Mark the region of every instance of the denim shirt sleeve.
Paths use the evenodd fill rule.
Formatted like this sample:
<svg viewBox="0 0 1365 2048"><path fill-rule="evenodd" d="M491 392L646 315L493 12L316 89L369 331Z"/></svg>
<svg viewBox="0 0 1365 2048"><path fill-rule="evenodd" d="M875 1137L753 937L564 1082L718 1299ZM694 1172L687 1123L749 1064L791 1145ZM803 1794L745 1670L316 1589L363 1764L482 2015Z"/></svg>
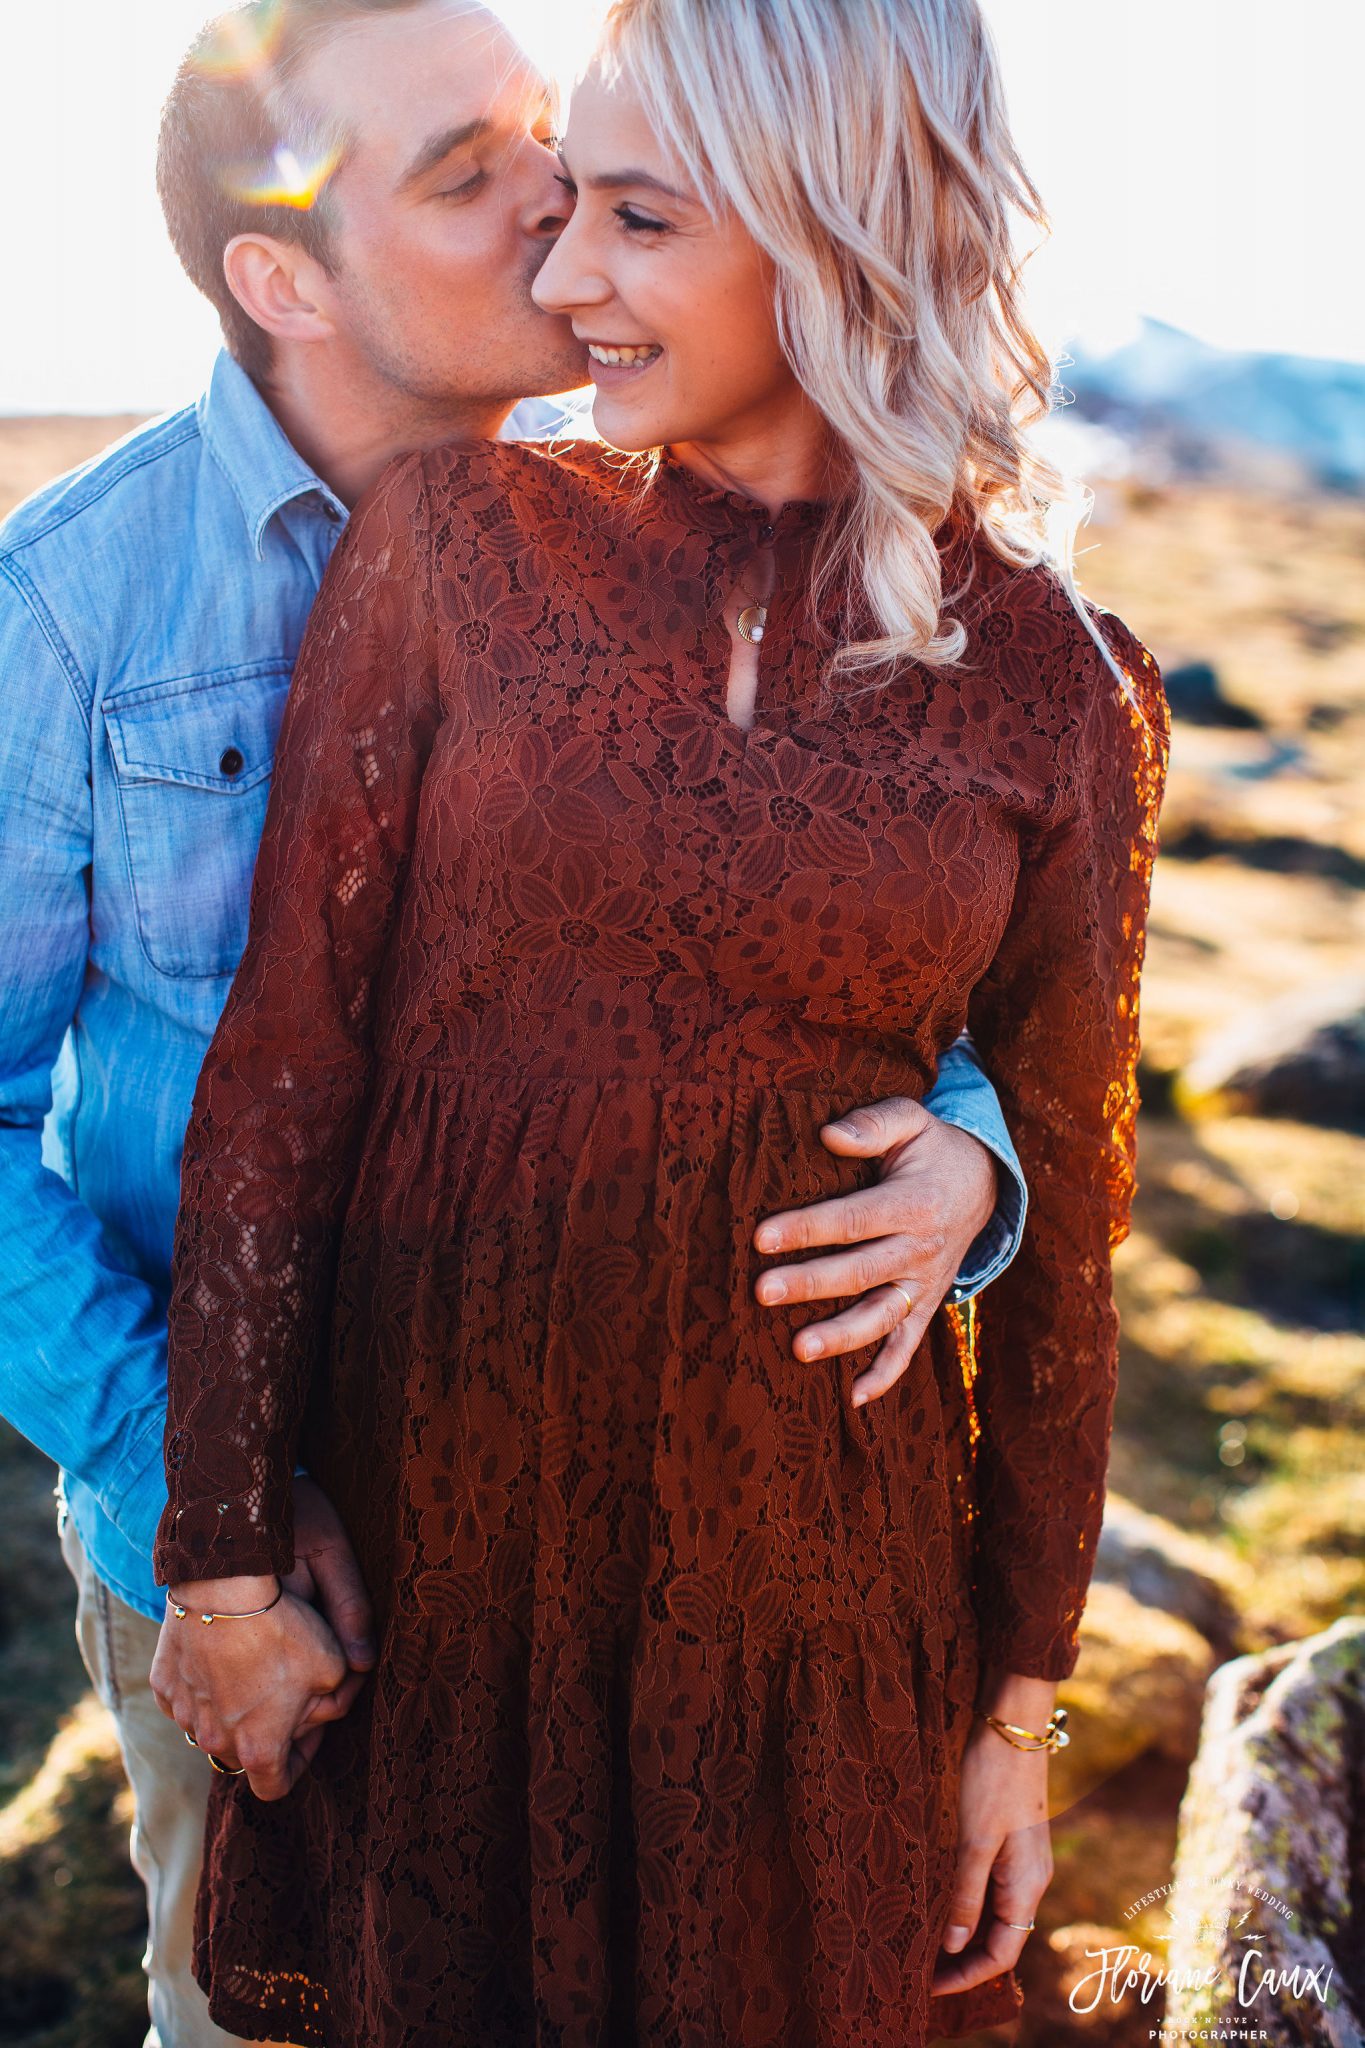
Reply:
<svg viewBox="0 0 1365 2048"><path fill-rule="evenodd" d="M0 1215L0 1411L16 1429L87 1486L130 1542L148 1555L165 1492L161 1447L165 1415L165 1319L152 1288L123 1268L98 1219L42 1157L42 1125L52 1103L51 1072L81 994L87 966L91 850L90 709L85 683L36 595L0 560L0 874Z"/></svg>
<svg viewBox="0 0 1365 2048"><path fill-rule="evenodd" d="M923 1102L934 1115L976 1137L995 1157L1001 1166L996 1207L987 1225L971 1245L946 1299L957 1304L971 1299L1007 1268L1021 1246L1027 1207L1027 1188L1022 1168L1005 1123L993 1085L983 1069L969 1034L965 1030L940 1058L938 1077Z"/></svg>

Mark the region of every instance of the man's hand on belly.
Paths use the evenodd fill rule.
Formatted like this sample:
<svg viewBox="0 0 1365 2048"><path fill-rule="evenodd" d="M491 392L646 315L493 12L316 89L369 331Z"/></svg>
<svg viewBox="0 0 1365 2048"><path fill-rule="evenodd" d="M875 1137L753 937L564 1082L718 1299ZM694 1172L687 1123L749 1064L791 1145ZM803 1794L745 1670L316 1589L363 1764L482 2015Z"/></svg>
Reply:
<svg viewBox="0 0 1365 2048"><path fill-rule="evenodd" d="M941 1120L911 1098L895 1097L856 1109L820 1128L822 1142L838 1155L882 1159L882 1178L871 1186L764 1218L752 1240L761 1253L802 1253L815 1246L847 1248L765 1270L755 1284L755 1299L767 1306L860 1295L862 1299L836 1316L806 1324L794 1338L793 1353L803 1362L851 1351L885 1338L872 1364L853 1385L856 1405L885 1393L901 1377L974 1241L989 1221L997 1200L995 1157L976 1138Z"/></svg>

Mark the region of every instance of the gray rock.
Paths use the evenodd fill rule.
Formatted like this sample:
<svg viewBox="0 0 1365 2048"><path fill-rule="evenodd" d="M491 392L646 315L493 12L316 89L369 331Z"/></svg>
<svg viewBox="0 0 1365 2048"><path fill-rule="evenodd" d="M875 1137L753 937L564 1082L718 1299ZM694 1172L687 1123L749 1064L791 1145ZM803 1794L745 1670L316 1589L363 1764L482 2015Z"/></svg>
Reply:
<svg viewBox="0 0 1365 2048"><path fill-rule="evenodd" d="M1058 1699L1073 1721L1079 1737L1050 1759L1049 1794L1055 1812L1071 1807L1149 1752L1187 1769L1197 1753L1205 1686L1218 1659L1206 1638L1178 1616L1139 1602L1121 1585L1095 1578L1090 1587L1082 1623L1080 1655L1074 1673L1060 1684Z"/></svg>
<svg viewBox="0 0 1365 2048"><path fill-rule="evenodd" d="M1224 695L1216 670L1207 662L1195 661L1169 668L1163 672L1163 683L1173 716L1197 725L1241 729L1260 729L1264 722L1253 709L1229 699Z"/></svg>
<svg viewBox="0 0 1365 2048"><path fill-rule="evenodd" d="M1096 1553L1095 1578L1124 1588L1143 1606L1158 1608L1190 1624L1224 1657L1231 1655L1244 1641L1235 1600L1226 1580L1224 1564L1215 1549L1111 1491L1108 1495Z"/></svg>
<svg viewBox="0 0 1365 2048"><path fill-rule="evenodd" d="M1200 1747L1181 1809L1168 1955L1167 2027L1245 2029L1274 2048L1365 2048L1365 1619L1346 1617L1316 1636L1222 1665L1208 1683Z"/></svg>
<svg viewBox="0 0 1365 2048"><path fill-rule="evenodd" d="M1365 988L1354 978L1272 1003L1216 1036L1192 1060L1181 1079L1178 1095L1190 1104L1215 1099L1228 1109L1254 1115L1284 1117L1336 1128L1365 1131Z"/></svg>

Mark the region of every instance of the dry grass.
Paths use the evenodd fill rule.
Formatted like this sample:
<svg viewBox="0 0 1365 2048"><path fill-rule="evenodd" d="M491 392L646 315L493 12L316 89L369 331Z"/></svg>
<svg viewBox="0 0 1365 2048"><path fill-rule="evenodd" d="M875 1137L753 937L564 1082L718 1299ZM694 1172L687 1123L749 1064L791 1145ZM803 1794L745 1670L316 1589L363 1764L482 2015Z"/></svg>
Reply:
<svg viewBox="0 0 1365 2048"><path fill-rule="evenodd" d="M1209 1031L1292 987L1312 987L1358 968L1365 929L1365 806L1365 505L1338 499L1270 500L1203 486L1158 491L1101 486L1082 564L1082 587L1125 617L1168 668L1188 659L1213 660L1229 694L1263 716L1265 734L1177 727L1163 837L1172 846L1197 825L1222 849L1200 859L1159 863L1143 1003L1152 1099ZM1194 1121L1144 1111L1135 1230L1118 1257L1126 1337L1112 1483L1140 1505L1210 1534L1237 1565L1253 1638L1267 1641L1312 1630L1365 1601L1365 1343L1360 1333L1365 1231L1365 1140L1336 1131L1243 1118ZM0 2039L40 2048L117 2048L140 2039L138 1893L127 1869L117 1764L106 1722L86 1698L71 1636L72 1595L52 1532L47 1468L12 1439L0 1446L0 1791ZM1125 1901L1169 1877L1179 1775L1149 1759L1057 1823L1057 1912L1026 1960L1031 2012L1021 2039L1050 2047L1074 2037L1050 1990L1088 1924L1110 1925ZM0 422L0 508L132 422ZM1145 2042L1148 2014L1105 2039ZM23 2019L23 1978L36 2005Z"/></svg>

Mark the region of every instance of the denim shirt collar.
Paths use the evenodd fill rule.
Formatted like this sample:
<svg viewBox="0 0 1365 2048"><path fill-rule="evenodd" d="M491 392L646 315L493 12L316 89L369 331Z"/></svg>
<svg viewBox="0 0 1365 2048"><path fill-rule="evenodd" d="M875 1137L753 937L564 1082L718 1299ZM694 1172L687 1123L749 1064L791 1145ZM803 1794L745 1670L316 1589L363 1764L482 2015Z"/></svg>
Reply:
<svg viewBox="0 0 1365 2048"><path fill-rule="evenodd" d="M266 533L273 519L286 505L314 494L339 525L348 518L347 508L309 466L293 446L248 374L225 348L218 355L208 389L198 403L198 416L203 439L227 480L241 508L256 559L263 559Z"/></svg>

